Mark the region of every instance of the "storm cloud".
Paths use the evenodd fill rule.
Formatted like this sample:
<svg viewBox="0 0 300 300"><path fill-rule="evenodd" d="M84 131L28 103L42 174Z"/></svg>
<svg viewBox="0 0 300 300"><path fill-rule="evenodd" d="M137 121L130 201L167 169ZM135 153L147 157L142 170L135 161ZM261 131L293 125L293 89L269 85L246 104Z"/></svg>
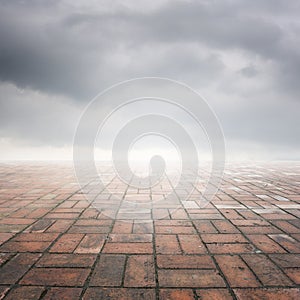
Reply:
<svg viewBox="0 0 300 300"><path fill-rule="evenodd" d="M33 0L27 1L1 0L0 5L0 139L12 142L11 147L21 147L25 145L37 150L42 146L71 146L76 124L83 108L93 97L104 89L118 82L132 78L147 76L158 76L182 81L203 94L218 116L223 127L228 149L233 153L247 154L255 149L257 158L266 157L265 153L272 153L274 159L300 159L299 146L300 77L300 3L296 1L275 0L237 1L108 1L41 1Z"/></svg>

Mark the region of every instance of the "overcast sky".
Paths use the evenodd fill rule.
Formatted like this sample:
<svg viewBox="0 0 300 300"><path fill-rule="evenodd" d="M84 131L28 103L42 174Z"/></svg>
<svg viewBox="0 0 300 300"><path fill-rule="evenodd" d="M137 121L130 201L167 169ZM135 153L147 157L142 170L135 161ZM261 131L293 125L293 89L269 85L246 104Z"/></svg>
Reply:
<svg viewBox="0 0 300 300"><path fill-rule="evenodd" d="M0 159L44 159L71 158L72 140L81 111L92 98L104 89L123 80L146 76L158 76L178 80L188 85L205 97L217 115L222 125L226 141L228 158L253 159L300 159L300 1L276 0L172 1L159 0L153 1L80 1L0 0Z"/></svg>

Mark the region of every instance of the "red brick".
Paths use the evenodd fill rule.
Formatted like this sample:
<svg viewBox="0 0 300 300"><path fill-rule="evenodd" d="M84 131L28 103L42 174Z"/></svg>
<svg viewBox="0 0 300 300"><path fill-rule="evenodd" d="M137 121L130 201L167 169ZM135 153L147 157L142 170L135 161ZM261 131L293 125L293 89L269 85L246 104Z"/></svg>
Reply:
<svg viewBox="0 0 300 300"><path fill-rule="evenodd" d="M243 219L244 218L233 209L220 209L220 211L226 219L235 220L239 219Z"/></svg>
<svg viewBox="0 0 300 300"><path fill-rule="evenodd" d="M201 236L202 240L206 243L242 243L247 242L243 235L239 234L201 234Z"/></svg>
<svg viewBox="0 0 300 300"><path fill-rule="evenodd" d="M232 244L207 244L207 246L210 252L214 254L229 254L248 253L254 253L255 247L248 243L238 243L234 244L230 243Z"/></svg>
<svg viewBox="0 0 300 300"><path fill-rule="evenodd" d="M158 275L159 285L162 287L183 287L187 288L189 287L193 288L208 287L224 287L225 284L221 276L214 270L190 270L192 269L186 270L179 269L177 270L158 270Z"/></svg>
<svg viewBox="0 0 300 300"><path fill-rule="evenodd" d="M156 242L155 240L156 246L156 252L159 254L181 254L180 246L176 237L176 235L156 235Z"/></svg>
<svg viewBox="0 0 300 300"><path fill-rule="evenodd" d="M296 268L298 269L285 269L284 271L287 275L294 283L299 285L300 283L300 268Z"/></svg>
<svg viewBox="0 0 300 300"><path fill-rule="evenodd" d="M265 235L248 235L249 240L254 244L257 248L266 253L285 253L286 251L275 242L267 236Z"/></svg>
<svg viewBox="0 0 300 300"><path fill-rule="evenodd" d="M188 216L184 209L176 209L178 210L171 211L170 214L172 219L188 219Z"/></svg>
<svg viewBox="0 0 300 300"><path fill-rule="evenodd" d="M49 209L47 208L38 208L36 209L27 215L27 218L40 218L42 217L49 212Z"/></svg>
<svg viewBox="0 0 300 300"><path fill-rule="evenodd" d="M216 228L217 228L220 233L239 233L238 229L232 225L229 221L225 220L214 220L216 221L212 221L212 222Z"/></svg>
<svg viewBox="0 0 300 300"><path fill-rule="evenodd" d="M280 212L282 213L277 213L263 214L263 216L265 219L272 220L293 220L297 218L295 217L294 216L290 214L284 213Z"/></svg>
<svg viewBox="0 0 300 300"><path fill-rule="evenodd" d="M155 282L155 276L154 263L153 256L147 255L139 255L137 256L130 256L128 259L125 273L124 286L127 287L154 287L156 283Z"/></svg>
<svg viewBox="0 0 300 300"><path fill-rule="evenodd" d="M60 288L52 287L54 288L50 288L46 295L44 296L43 300L53 300L57 299L62 300L79 300L82 290L81 288Z"/></svg>
<svg viewBox="0 0 300 300"><path fill-rule="evenodd" d="M41 219L39 220L27 229L26 228L26 232L43 232L49 228L54 222L54 220L45 219Z"/></svg>
<svg viewBox="0 0 300 300"><path fill-rule="evenodd" d="M79 213L51 213L53 212L49 213L45 216L45 218L54 219L76 219L79 215Z"/></svg>
<svg viewBox="0 0 300 300"><path fill-rule="evenodd" d="M159 291L160 299L163 300L192 300L196 299L194 297L193 291L190 289L168 289L162 289Z"/></svg>
<svg viewBox="0 0 300 300"><path fill-rule="evenodd" d="M116 221L113 227L113 228L112 232L115 233L131 233L133 228L133 224L130 220L130 222L119 221Z"/></svg>
<svg viewBox="0 0 300 300"><path fill-rule="evenodd" d="M156 226L155 228L155 232L158 234L191 234L195 233L195 229L194 228L189 226L190 227L182 226Z"/></svg>
<svg viewBox="0 0 300 300"><path fill-rule="evenodd" d="M58 236L58 233L41 233L35 232L33 233L21 233L11 240L13 241L17 241L32 242L36 241L41 242L45 242L49 241L51 242L55 240Z"/></svg>
<svg viewBox="0 0 300 300"><path fill-rule="evenodd" d="M40 285L61 286L83 286L90 272L90 269L68 268L34 268L29 271L24 277L21 281L21 284L32 285Z"/></svg>
<svg viewBox="0 0 300 300"><path fill-rule="evenodd" d="M28 226L26 225L13 225L1 224L0 227L0 232L3 233L17 233L22 231Z"/></svg>
<svg viewBox="0 0 300 300"><path fill-rule="evenodd" d="M92 234L86 234L83 239L78 246L74 252L77 253L99 253L101 250L103 246L106 239L106 235Z"/></svg>
<svg viewBox="0 0 300 300"><path fill-rule="evenodd" d="M287 221L279 221L277 220L272 222L274 225L278 227L282 230L287 233L299 233L299 231L300 229L295 226L291 224Z"/></svg>
<svg viewBox="0 0 300 300"><path fill-rule="evenodd" d="M68 252L73 252L76 248L85 235L82 234L65 234L61 236L52 247L50 250L50 252L57 252L61 253Z"/></svg>
<svg viewBox="0 0 300 300"><path fill-rule="evenodd" d="M48 232L57 232L62 233L67 231L71 226L74 222L74 220L57 220L45 231Z"/></svg>
<svg viewBox="0 0 300 300"><path fill-rule="evenodd" d="M239 230L245 234L252 234L250 235L259 234L264 234L277 233L281 233L281 230L273 226L241 226L240 225Z"/></svg>
<svg viewBox="0 0 300 300"><path fill-rule="evenodd" d="M247 264L252 270L256 275L262 283L263 285L268 286L292 286L293 284L292 283L282 271L271 261L264 255L259 255L255 254L257 255L242 255L242 257Z"/></svg>
<svg viewBox="0 0 300 300"><path fill-rule="evenodd" d="M24 253L17 255L8 262L1 268L0 277L0 284L13 284L17 282L30 268L38 259L40 256L40 254Z"/></svg>
<svg viewBox="0 0 300 300"><path fill-rule="evenodd" d="M300 268L300 256L296 254L272 254L268 256L279 266L283 268Z"/></svg>
<svg viewBox="0 0 300 300"><path fill-rule="evenodd" d="M141 233L145 234L149 233L153 233L153 224L149 222L147 223L134 223L133 228L133 233L136 233L141 234Z"/></svg>
<svg viewBox="0 0 300 300"><path fill-rule="evenodd" d="M155 290L151 289L146 289L136 288L132 289L126 288L88 288L85 294L84 295L83 300L93 300L106 299L127 300L131 299L146 300L155 300L156 298L155 294Z"/></svg>
<svg viewBox="0 0 300 300"><path fill-rule="evenodd" d="M27 225L31 224L36 221L35 219L23 218L3 218L5 219L0 219L0 224L3 224L20 225L24 224Z"/></svg>
<svg viewBox="0 0 300 300"><path fill-rule="evenodd" d="M92 277L90 282L90 286L120 286L122 282L122 279L125 266L125 255L101 255L99 260L97 263L93 272Z"/></svg>
<svg viewBox="0 0 300 300"><path fill-rule="evenodd" d="M252 220L246 219L248 220L233 220L231 221L234 225L239 226L270 226L270 223L265 220L261 219L256 219Z"/></svg>
<svg viewBox="0 0 300 300"><path fill-rule="evenodd" d="M109 242L124 243L136 243L140 242L144 243L146 242L151 243L152 241L152 234L110 234L109 237Z"/></svg>
<svg viewBox="0 0 300 300"><path fill-rule="evenodd" d="M77 221L76 221L74 225L83 226L111 226L112 224L112 220L108 220L90 219L81 219Z"/></svg>
<svg viewBox="0 0 300 300"><path fill-rule="evenodd" d="M181 246L184 253L189 254L203 254L207 252L205 248L198 235L178 235L179 241Z"/></svg>
<svg viewBox="0 0 300 300"><path fill-rule="evenodd" d="M188 220L155 220L154 224L155 224L156 228L158 226L164 226L168 227L172 226L179 227L192 227L192 222Z"/></svg>
<svg viewBox="0 0 300 300"><path fill-rule="evenodd" d="M83 267L81 268L88 267L92 267L96 258L96 256L94 255L80 254L51 254L45 253L35 266L40 267Z"/></svg>
<svg viewBox="0 0 300 300"><path fill-rule="evenodd" d="M197 256L195 255L158 255L157 258L157 263L159 268L184 269L206 269L210 268L214 270L215 266L210 256L206 255Z"/></svg>
<svg viewBox="0 0 300 300"><path fill-rule="evenodd" d="M20 299L25 300L36 300L40 299L40 297L45 288L41 287L37 287L31 286L32 287L26 286L20 286L14 289L9 292L5 299L10 300Z"/></svg>
<svg viewBox="0 0 300 300"><path fill-rule="evenodd" d="M216 233L218 232L216 228L214 227L210 221L193 221L194 224L196 228L199 233Z"/></svg>
<svg viewBox="0 0 300 300"><path fill-rule="evenodd" d="M100 226L76 226L72 225L68 232L71 233L75 233L79 234L82 233L86 234L91 233L98 234L105 233L105 234L109 233L110 229L110 227Z"/></svg>
<svg viewBox="0 0 300 300"><path fill-rule="evenodd" d="M227 289L205 289L201 290L197 290L197 292L196 292L198 296L201 300L230 300L234 299L230 293Z"/></svg>
<svg viewBox="0 0 300 300"><path fill-rule="evenodd" d="M42 252L46 250L51 244L51 242L35 242L29 241L17 242L9 241L9 242L2 246L1 246L0 250L4 252Z"/></svg>
<svg viewBox="0 0 300 300"><path fill-rule="evenodd" d="M89 208L87 209L81 214L81 218L88 219L96 219L99 214L99 211L97 209Z"/></svg>
<svg viewBox="0 0 300 300"><path fill-rule="evenodd" d="M12 233L0 233L0 245L7 241L8 240L15 235Z"/></svg>
<svg viewBox="0 0 300 300"><path fill-rule="evenodd" d="M263 288L259 289L235 289L234 292L236 295L238 300L244 300L248 299L255 300L260 300L264 299L269 300L286 300L291 299L289 300L295 299L295 300L300 298L300 289L292 288L287 288L281 289L271 288L265 289L267 288L261 289Z"/></svg>
<svg viewBox="0 0 300 300"><path fill-rule="evenodd" d="M217 262L228 281L231 287L257 287L261 285L256 279L254 275L247 266L241 259L239 256L221 255L215 257Z"/></svg>
<svg viewBox="0 0 300 300"><path fill-rule="evenodd" d="M285 234L273 234L268 236L271 238L279 244L288 251L292 253L300 253L300 242L297 241L291 237Z"/></svg>
<svg viewBox="0 0 300 300"><path fill-rule="evenodd" d="M149 254L153 253L153 248L152 243L106 243L102 252L105 253L115 253L134 254Z"/></svg>

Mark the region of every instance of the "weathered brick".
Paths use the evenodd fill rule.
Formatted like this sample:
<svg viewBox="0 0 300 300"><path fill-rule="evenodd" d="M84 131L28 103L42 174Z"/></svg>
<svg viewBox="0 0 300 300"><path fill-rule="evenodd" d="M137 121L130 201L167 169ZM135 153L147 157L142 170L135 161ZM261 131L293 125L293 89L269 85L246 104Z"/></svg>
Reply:
<svg viewBox="0 0 300 300"><path fill-rule="evenodd" d="M215 266L211 257L207 255L199 255L201 256L195 255L158 255L157 258L157 263L159 268L184 269L206 269L210 268L214 270Z"/></svg>
<svg viewBox="0 0 300 300"><path fill-rule="evenodd" d="M285 269L284 271L286 274L294 283L299 285L300 283L300 268L294 269L296 268L291 268L293 269Z"/></svg>
<svg viewBox="0 0 300 300"><path fill-rule="evenodd" d="M62 233L67 231L71 226L74 222L74 220L56 220L51 226L47 228L46 232L55 232Z"/></svg>
<svg viewBox="0 0 300 300"><path fill-rule="evenodd" d="M269 237L265 235L248 235L247 237L257 248L266 253L286 253L286 251Z"/></svg>
<svg viewBox="0 0 300 300"><path fill-rule="evenodd" d="M239 233L239 230L234 226L227 220L214 220L216 221L212 221L212 222L216 228L217 228L220 233Z"/></svg>
<svg viewBox="0 0 300 300"><path fill-rule="evenodd" d="M86 234L74 252L77 253L99 253L101 250L103 246L106 239L106 235L96 234Z"/></svg>
<svg viewBox="0 0 300 300"><path fill-rule="evenodd" d="M96 258L96 256L95 255L85 254L68 254L70 253L63 254L59 254L45 253L41 258L36 265L38 267L83 267L81 268L88 267L92 267Z"/></svg>
<svg viewBox="0 0 300 300"><path fill-rule="evenodd" d="M9 241L9 242L2 246L1 246L0 250L4 252L42 252L44 251L50 246L51 242L37 242L27 241L19 242Z"/></svg>
<svg viewBox="0 0 300 300"><path fill-rule="evenodd" d="M292 286L293 284L292 283L284 273L271 261L264 255L259 255L255 254L257 255L242 255L243 259L256 275L262 283L263 285L268 286Z"/></svg>
<svg viewBox="0 0 300 300"><path fill-rule="evenodd" d="M203 254L207 252L205 248L203 243L201 241L199 236L197 235L178 235L179 241L182 249L184 253L189 254Z"/></svg>
<svg viewBox="0 0 300 300"><path fill-rule="evenodd" d="M282 288L284 289L268 288L269 289L263 288L265 289L235 289L234 292L237 297L238 300L251 299L257 300L264 299L277 299L275 300L299 299L300 297L300 289L292 288Z"/></svg>
<svg viewBox="0 0 300 300"><path fill-rule="evenodd" d="M106 243L103 250L101 251L104 253L115 253L134 254L149 254L153 253L153 248L152 243Z"/></svg>
<svg viewBox="0 0 300 300"><path fill-rule="evenodd" d="M269 237L271 238L279 244L288 251L292 253L300 253L300 242L297 241L291 237L285 234L270 234Z"/></svg>
<svg viewBox="0 0 300 300"><path fill-rule="evenodd" d="M205 289L201 290L197 290L196 295L202 300L230 300L234 299L230 293L227 289Z"/></svg>
<svg viewBox="0 0 300 300"><path fill-rule="evenodd" d="M90 269L68 268L33 268L27 273L21 281L21 284L32 285L40 285L61 286L83 286L90 272Z"/></svg>
<svg viewBox="0 0 300 300"><path fill-rule="evenodd" d="M243 262L239 256L222 255L216 256L216 260L221 269L229 283L231 287L257 287L261 285L256 279L254 275L244 262Z"/></svg>
<svg viewBox="0 0 300 300"><path fill-rule="evenodd" d="M296 254L291 254L285 253L287 254L270 254L269 257L279 266L283 268L291 268L295 267L296 268L300 268L300 256Z"/></svg>
<svg viewBox="0 0 300 300"><path fill-rule="evenodd" d="M154 287L156 283L155 282L155 276L154 263L153 256L147 255L136 255L134 256L130 256L128 259L125 273L124 286L127 287Z"/></svg>
<svg viewBox="0 0 300 300"><path fill-rule="evenodd" d="M44 300L53 300L57 299L62 300L79 300L82 290L81 288L58 288L54 287L49 289L43 299Z"/></svg>
<svg viewBox="0 0 300 300"><path fill-rule="evenodd" d="M207 244L207 246L210 252L214 254L229 254L248 253L254 253L255 248L254 247L254 246L248 243L238 243L234 244L230 243L231 244Z"/></svg>
<svg viewBox="0 0 300 300"><path fill-rule="evenodd" d="M91 286L121 286L123 274L125 266L125 255L101 255L99 260L96 265L94 270L92 276L90 283Z"/></svg>
<svg viewBox="0 0 300 300"><path fill-rule="evenodd" d="M115 233L131 233L133 228L133 222L116 221L114 224L112 232Z"/></svg>
<svg viewBox="0 0 300 300"><path fill-rule="evenodd" d="M155 292L153 289L146 289L136 288L132 289L128 288L88 288L85 294L84 295L83 300L89 300L110 299L116 299L125 300L129 299L148 300L154 300L156 299Z"/></svg>
<svg viewBox="0 0 300 300"><path fill-rule="evenodd" d="M195 229L193 227L189 226L156 226L155 228L155 232L158 234L191 234L195 233Z"/></svg>
<svg viewBox="0 0 300 300"><path fill-rule="evenodd" d="M186 270L179 269L177 270L158 270L158 275L159 285L162 287L183 287L187 288L189 287L193 288L208 287L224 287L225 284L222 278L217 271L213 270L190 270L192 269Z"/></svg>
<svg viewBox="0 0 300 300"><path fill-rule="evenodd" d="M149 222L145 223L134 223L133 228L133 233L142 234L153 233L153 226L152 222Z"/></svg>
<svg viewBox="0 0 300 300"><path fill-rule="evenodd" d="M44 289L43 287L25 286L19 286L9 292L5 299L10 300L20 299L25 300L36 300L40 299L41 294L43 293Z"/></svg>
<svg viewBox="0 0 300 300"><path fill-rule="evenodd" d="M193 291L190 289L160 289L159 294L161 300L192 300L196 299L194 297Z"/></svg>
<svg viewBox="0 0 300 300"><path fill-rule="evenodd" d="M22 253L18 254L8 262L1 268L0 277L0 283L3 284L13 284L17 282L30 268L38 259L40 256L40 254L25 253Z"/></svg>
<svg viewBox="0 0 300 300"><path fill-rule="evenodd" d="M156 242L155 240L156 246L156 252L159 254L179 254L182 252L181 251L176 235L156 235Z"/></svg>
<svg viewBox="0 0 300 300"><path fill-rule="evenodd" d="M201 236L202 240L206 243L242 243L247 242L247 241L243 235L241 234L201 234Z"/></svg>
<svg viewBox="0 0 300 300"><path fill-rule="evenodd" d="M7 241L8 240L15 235L12 233L0 233L0 245Z"/></svg>
<svg viewBox="0 0 300 300"><path fill-rule="evenodd" d="M82 234L64 234L57 240L55 244L51 247L50 252L58 252L62 253L67 252L73 252L81 241L83 239L84 235Z"/></svg>
<svg viewBox="0 0 300 300"><path fill-rule="evenodd" d="M193 222L196 228L199 233L215 233L219 232L217 230L210 221L195 221L197 220L193 221Z"/></svg>
<svg viewBox="0 0 300 300"><path fill-rule="evenodd" d="M152 241L152 234L134 234L130 233L132 234L110 234L109 237L109 242L122 243L140 243L138 242L145 243L151 243Z"/></svg>

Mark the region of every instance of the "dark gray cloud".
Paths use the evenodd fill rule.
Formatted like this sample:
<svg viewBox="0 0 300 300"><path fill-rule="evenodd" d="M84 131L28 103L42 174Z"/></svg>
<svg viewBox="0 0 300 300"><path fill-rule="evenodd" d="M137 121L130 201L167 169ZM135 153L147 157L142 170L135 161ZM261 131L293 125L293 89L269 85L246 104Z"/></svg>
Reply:
<svg viewBox="0 0 300 300"><path fill-rule="evenodd" d="M294 148L299 146L298 138L300 125L296 113L299 109L300 43L300 2L279 0L231 1L114 1L95 1L92 5L82 1L2 1L0 3L0 72L1 90L0 99L1 111L0 132L3 137L27 140L34 144L44 144L61 145L70 143L72 129L77 126L75 119L83 105L103 89L117 82L131 78L145 76L160 76L180 80L203 92L219 116L228 139L251 142L272 147L282 143ZM7 85L22 89L26 92L20 95Z"/></svg>

